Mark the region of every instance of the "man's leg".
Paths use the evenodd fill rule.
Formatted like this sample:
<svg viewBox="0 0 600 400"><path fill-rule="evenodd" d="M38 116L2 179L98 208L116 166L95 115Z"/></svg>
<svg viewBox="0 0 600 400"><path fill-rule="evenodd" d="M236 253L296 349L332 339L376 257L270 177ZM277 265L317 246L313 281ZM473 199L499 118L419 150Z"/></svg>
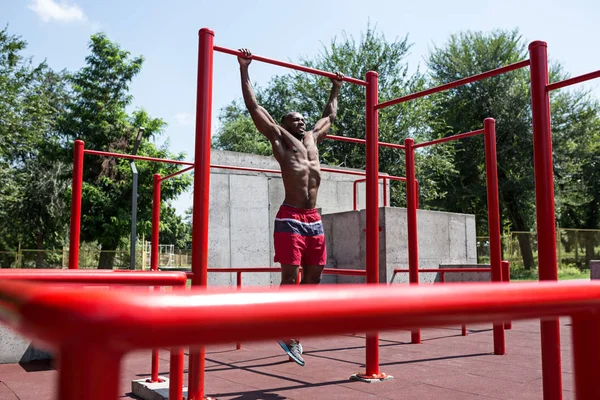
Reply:
<svg viewBox="0 0 600 400"><path fill-rule="evenodd" d="M303 267L303 271L301 284L319 284L321 281L324 265L308 265Z"/></svg>
<svg viewBox="0 0 600 400"><path fill-rule="evenodd" d="M292 285L297 283L298 276L300 265L281 264L281 285L287 285L292 284Z"/></svg>
<svg viewBox="0 0 600 400"><path fill-rule="evenodd" d="M286 340L279 340L278 342L291 359L303 367L305 363L302 357L302 348L300 342L296 339L288 339ZM281 286L286 285L296 285L300 266L299 265L281 264Z"/></svg>

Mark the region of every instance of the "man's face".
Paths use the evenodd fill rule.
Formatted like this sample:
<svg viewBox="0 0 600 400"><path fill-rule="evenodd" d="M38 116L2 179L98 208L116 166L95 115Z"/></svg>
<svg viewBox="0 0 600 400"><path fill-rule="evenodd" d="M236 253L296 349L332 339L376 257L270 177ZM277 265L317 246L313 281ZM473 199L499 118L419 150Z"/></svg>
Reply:
<svg viewBox="0 0 600 400"><path fill-rule="evenodd" d="M304 118L301 114L296 112L292 112L287 115L284 120L284 128L293 135L298 138L300 138L304 136L306 126Z"/></svg>

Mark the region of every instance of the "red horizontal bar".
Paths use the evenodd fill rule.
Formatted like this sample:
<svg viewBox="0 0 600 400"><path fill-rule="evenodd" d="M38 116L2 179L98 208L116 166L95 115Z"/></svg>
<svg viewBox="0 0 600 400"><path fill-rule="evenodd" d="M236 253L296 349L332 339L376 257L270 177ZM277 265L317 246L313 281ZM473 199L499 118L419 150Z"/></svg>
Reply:
<svg viewBox="0 0 600 400"><path fill-rule="evenodd" d="M427 269L419 269L418 272L425 273L439 273L437 272L446 273L471 272L490 272L492 268L486 267L482 268L447 268L433 269L435 268ZM408 273L410 269L403 269L397 268L399 269L394 269L394 273Z"/></svg>
<svg viewBox="0 0 600 400"><path fill-rule="evenodd" d="M492 70L479 74L442 85L395 99L380 103L375 106L376 109L381 109L390 106L409 101L418 98L430 95L431 94L443 91L494 76L507 72L525 67L529 65L529 60L525 60L520 62L512 64Z"/></svg>
<svg viewBox="0 0 600 400"><path fill-rule="evenodd" d="M281 272L281 267L249 267L243 268L209 268L208 272L235 273L241 272L248 273L263 273L261 272L272 273ZM342 269L332 268L324 268L323 272L324 274L335 275L358 276L365 276L366 272L365 270Z"/></svg>
<svg viewBox="0 0 600 400"><path fill-rule="evenodd" d="M307 67L290 63L255 55L253 54L251 58L254 60L284 67L330 78L337 79L337 74ZM241 57L245 56L239 51L219 46L213 46L215 51L232 55ZM367 85L366 81L349 77L344 77L343 81L356 84L363 86Z"/></svg>
<svg viewBox="0 0 600 400"><path fill-rule="evenodd" d="M210 166L211 168L224 169L243 171L258 172L270 173L281 174L281 170L256 168L246 167L235 166L221 165L211 164Z"/></svg>
<svg viewBox="0 0 600 400"><path fill-rule="evenodd" d="M353 138L341 136L331 135L327 135L326 138L334 140L354 143L365 144L366 140L365 139ZM404 145L388 143L384 142L378 142L380 146L400 149L404 149L405 147Z"/></svg>
<svg viewBox="0 0 600 400"><path fill-rule="evenodd" d="M474 131L460 134L451 136L430 141L417 144L416 144L412 147L416 148L423 147L427 146L446 142L454 140L459 140L468 137L477 135L485 133L483 129L482 129Z"/></svg>
<svg viewBox="0 0 600 400"><path fill-rule="evenodd" d="M227 169L234 170L254 172L258 172L271 173L281 174L281 170L270 169L266 169L246 167L233 166L221 165L217 165L211 164L211 168ZM321 171L325 172L352 175L361 176L365 176L364 172L348 170L344 170L325 167L321 167ZM392 180L405 180L405 178L403 177L387 176L381 175L379 179L386 178Z"/></svg>
<svg viewBox="0 0 600 400"><path fill-rule="evenodd" d="M546 91L550 91L558 89L575 84L600 77L600 70L592 72L571 78L561 81L546 85Z"/></svg>
<svg viewBox="0 0 600 400"><path fill-rule="evenodd" d="M406 177L388 176L380 176L379 179L386 179L398 181L406 181Z"/></svg>
<svg viewBox="0 0 600 400"><path fill-rule="evenodd" d="M366 276L366 270L341 269L333 268L324 268L323 273L327 275L353 276Z"/></svg>
<svg viewBox="0 0 600 400"><path fill-rule="evenodd" d="M194 167L195 166L191 166L189 167L188 167L176 172L165 176L160 179L161 182L171 178L189 171L193 169Z"/></svg>
<svg viewBox="0 0 600 400"><path fill-rule="evenodd" d="M232 268L226 267L228 268L208 268L208 272L234 273L241 272L255 273L259 273L266 272L266 273L273 272L273 273L282 271L280 267L248 267Z"/></svg>
<svg viewBox="0 0 600 400"><path fill-rule="evenodd" d="M185 161L158 158L141 156L137 156L126 154L107 152L91 150L84 150L85 155L86 154L104 156L120 158L126 159L130 159L148 161L161 162L173 164L186 165L194 166L194 163Z"/></svg>
<svg viewBox="0 0 600 400"><path fill-rule="evenodd" d="M29 269L0 269L0 280L19 280L50 283L67 283L82 284L144 286L185 286L187 279L186 274L181 272L128 271L118 271L108 270L104 271L94 270L51 270Z"/></svg>
<svg viewBox="0 0 600 400"><path fill-rule="evenodd" d="M501 283L478 283L400 287L396 285L324 285L309 287L285 287L266 289L223 290L199 288L168 292L129 291L125 297L121 291L87 291L80 288L57 289L51 286L15 281L0 281L0 320L21 333L57 346L80 337L110 351L125 352L145 348L222 344L240 341L272 340L282 337L305 337L360 332L372 332L444 325L565 316L600 310L600 282L588 281L536 282L513 285ZM294 309L294 313L281 313L286 309Z"/></svg>
<svg viewBox="0 0 600 400"><path fill-rule="evenodd" d="M326 135L327 140L328 139L346 142L354 143L365 144L366 140L364 139L347 137L334 135Z"/></svg>

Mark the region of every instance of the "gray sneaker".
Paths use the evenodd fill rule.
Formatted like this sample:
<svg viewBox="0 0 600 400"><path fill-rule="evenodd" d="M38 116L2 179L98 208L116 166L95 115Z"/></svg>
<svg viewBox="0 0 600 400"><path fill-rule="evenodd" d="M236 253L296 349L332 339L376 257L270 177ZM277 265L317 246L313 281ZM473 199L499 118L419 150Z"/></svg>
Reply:
<svg viewBox="0 0 600 400"><path fill-rule="evenodd" d="M278 343L291 359L295 361L298 365L304 366L305 362L302 357L302 346L297 340L292 340L288 343L280 340Z"/></svg>

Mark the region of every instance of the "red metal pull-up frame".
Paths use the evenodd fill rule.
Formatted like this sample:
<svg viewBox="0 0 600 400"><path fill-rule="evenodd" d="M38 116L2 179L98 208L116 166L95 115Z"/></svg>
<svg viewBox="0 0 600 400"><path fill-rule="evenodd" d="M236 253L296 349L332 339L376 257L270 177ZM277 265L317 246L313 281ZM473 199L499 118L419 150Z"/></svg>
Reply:
<svg viewBox="0 0 600 400"><path fill-rule="evenodd" d="M366 86L366 118L367 248L367 283L379 284L378 145L378 109L390 106L517 69L530 65L536 196L536 217L538 232L539 280L557 281L556 242L549 92L573 84L600 77L600 71L594 72L549 85L546 43L537 41L529 45L530 59L393 100L378 103L378 73L368 72L365 81L352 78L343 78L348 82ZM240 52L213 46L214 33L207 28L199 31L199 55L197 88L194 199L192 239L192 282L194 286L206 287L208 267L208 234L210 171L210 151L212 108L213 55L215 50L239 56ZM493 314L494 305L503 306L514 300L510 296L518 293L522 301L511 315L516 318L524 316L544 316L541 327L544 400L561 399L562 388L559 326L557 316L559 311L568 309L556 299L564 299L565 291L557 286L541 295L542 286L526 286L530 292L518 291L526 288L520 284L517 292L512 292L509 284L497 290L487 284L475 310L486 316L486 321L503 320L508 314ZM599 368L600 346L595 344L600 331L600 323L589 314L598 310L583 307L599 297L596 292L593 297L587 297L569 309L573 319L573 330L577 394L580 399L596 399L599 388L591 373ZM74 155L73 196L69 264L70 268L77 268L81 207L81 182L83 159L83 143L76 142ZM464 316L464 309L474 304L461 303L461 308L446 307L430 300L428 291L419 292L418 304L413 304L422 314L407 325L412 328L434 321L438 323L449 317L447 313ZM352 325L354 330L359 327L371 329L367 337L366 371L363 377L385 377L379 370L377 330L392 326L396 318L387 318L387 323L366 316L360 323L368 322L373 325ZM189 377L189 400L198 400L204 398L204 351L193 349L190 354ZM303 331L307 325L298 326L291 321L287 326L274 325L273 330L265 329L264 322L273 316L265 312L263 321L259 317L262 339L265 333L281 335L332 332L336 329L317 323L309 324L312 331ZM386 287L380 287L369 300L380 300L376 307L356 300L357 293L370 291L376 288L362 289L352 293L353 320L357 320L356 311L368 309L380 317L390 302ZM119 359L113 352L91 355L91 364L109 372L110 382L116 384L115 371L107 369ZM414 155L415 144L409 140L405 145L407 159L412 158L413 172L407 171L407 193L409 202L415 206ZM72 368L79 353L72 348L64 351L61 360L67 366L66 370L85 380L94 377L91 371L78 371ZM335 74L256 56L252 57L257 60L335 79ZM488 212L497 206L497 190L488 184ZM469 300L470 290L460 288L461 301ZM331 308L328 321L346 321L345 317L336 317ZM244 333L247 339L258 338L257 333L247 328ZM551 313L539 304L554 301ZM486 133L493 130L493 122L486 122L483 129ZM501 277L502 271L495 268L492 261L492 276ZM347 312L347 302L342 307L334 310L341 315ZM227 332L216 328L212 331L225 338ZM496 247L496 239L492 237L492 225L490 222L490 238L492 245ZM15 294L16 287L8 287L9 294ZM495 142L486 140L486 150ZM469 321L479 320L474 315L469 314ZM319 320L326 312L311 317ZM416 213L410 225L416 227ZM592 287L580 287L589 294ZM299 303L307 300L299 296L295 301ZM411 257L413 263L418 259L415 252ZM240 334L235 330L229 330L230 335ZM486 154L486 170L497 168L488 166ZM209 343L209 334L201 344ZM198 336L190 337L190 341L198 341ZM220 314L225 309L212 309ZM576 297L579 292L568 292ZM242 314L236 323L244 319ZM534 298L532 292L541 296ZM66 394L65 399L74 398ZM327 300L326 305L334 304ZM163 322L170 323L167 317Z"/></svg>
<svg viewBox="0 0 600 400"><path fill-rule="evenodd" d="M214 45L214 31L204 28L199 31L198 82L197 88L195 170L192 240L192 286L206 286L206 276L208 269L208 232L210 177L210 143L211 137L213 62L214 50L236 56L244 56L238 51ZM367 185L367 254L367 283L378 283L378 198L376 189L378 184L378 163L377 114L374 107L378 100L377 73L369 72L365 81L344 76L344 81L367 87L367 169L366 173ZM190 351L189 383L188 400L199 400L204 398L204 351ZM367 375L375 377L380 376L376 351L378 340L377 335L370 335L367 339ZM254 60L268 63L335 79L335 73L327 72L253 55Z"/></svg>
<svg viewBox="0 0 600 400"><path fill-rule="evenodd" d="M56 399L117 400L121 360L127 352L150 348L177 348L232 343L242 340L268 340L295 335L305 337L449 325L460 323L480 323L508 319L555 318L566 315L572 318L575 393L578 400L596 400L600 391L600 382L595 376L600 367L600 346L597 339L600 334L600 283L578 281L510 284L488 283L402 287L396 286L347 285L304 288L297 287L244 290L201 290L155 293L136 291L101 291L90 291L14 281L0 281L0 320L15 330L49 345L57 353L60 364ZM281 313L281 308L294 307L296 313Z"/></svg>

